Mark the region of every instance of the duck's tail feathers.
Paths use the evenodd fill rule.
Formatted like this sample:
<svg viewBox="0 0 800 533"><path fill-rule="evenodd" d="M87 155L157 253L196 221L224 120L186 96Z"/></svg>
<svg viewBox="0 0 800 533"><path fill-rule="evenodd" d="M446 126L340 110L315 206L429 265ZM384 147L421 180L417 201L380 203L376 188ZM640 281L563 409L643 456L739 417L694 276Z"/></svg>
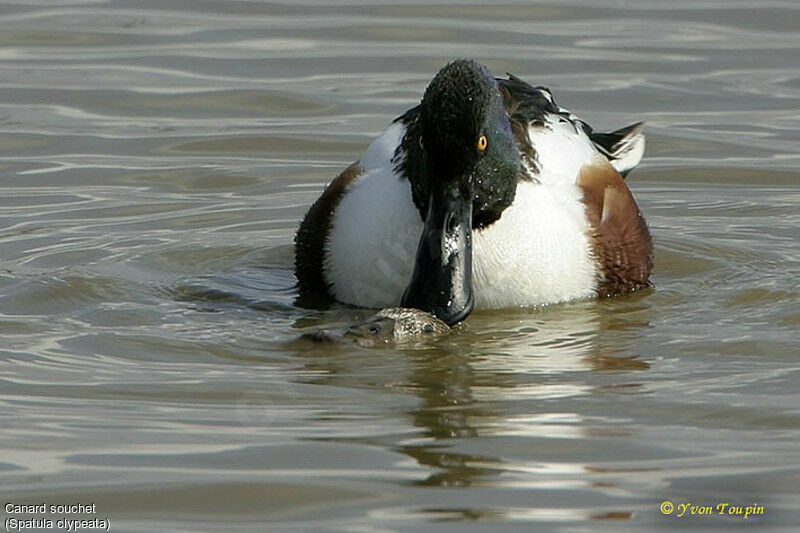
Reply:
<svg viewBox="0 0 800 533"><path fill-rule="evenodd" d="M591 132L589 136L599 151L608 158L613 167L624 177L640 162L644 154L646 141L643 130L644 122L639 122L608 133Z"/></svg>

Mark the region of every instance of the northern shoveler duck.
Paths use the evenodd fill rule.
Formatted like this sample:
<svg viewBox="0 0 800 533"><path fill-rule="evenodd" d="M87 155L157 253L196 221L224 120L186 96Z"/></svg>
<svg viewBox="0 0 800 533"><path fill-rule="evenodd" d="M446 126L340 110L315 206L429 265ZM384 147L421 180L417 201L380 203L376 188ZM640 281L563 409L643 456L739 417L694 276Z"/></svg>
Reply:
<svg viewBox="0 0 800 533"><path fill-rule="evenodd" d="M310 208L296 233L296 271L301 295L325 294L343 303L376 308L400 305L430 312L450 325L463 320L474 308L528 307L593 297L619 295L647 286L652 264L652 243L648 228L623 176L641 160L645 143L641 122L610 133L599 133L556 103L547 87L534 87L511 74L507 79L494 78L485 66L471 60L456 60L441 69L427 87L420 103L399 117L368 147L362 158L341 173Z"/></svg>

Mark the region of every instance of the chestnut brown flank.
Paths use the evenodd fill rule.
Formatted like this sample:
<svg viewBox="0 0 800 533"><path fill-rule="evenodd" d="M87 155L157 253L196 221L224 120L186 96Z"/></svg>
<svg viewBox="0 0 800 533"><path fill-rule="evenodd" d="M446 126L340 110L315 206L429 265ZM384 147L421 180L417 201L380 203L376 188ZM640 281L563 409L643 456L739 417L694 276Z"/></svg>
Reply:
<svg viewBox="0 0 800 533"><path fill-rule="evenodd" d="M322 194L308 210L295 236L295 273L298 280L299 294L301 299L310 299L322 297L330 297L330 285L325 281L323 273L323 265L326 241L329 231L333 212L338 204L346 187L361 174L360 162L355 162L346 169L328 185Z"/></svg>
<svg viewBox="0 0 800 533"><path fill-rule="evenodd" d="M583 166L577 181L578 186L583 189L583 197L590 226L590 240L599 268L597 294L601 297L623 294L649 285L649 277L653 262L652 240L648 228L630 191L620 175L608 162L598 156L592 163Z"/></svg>

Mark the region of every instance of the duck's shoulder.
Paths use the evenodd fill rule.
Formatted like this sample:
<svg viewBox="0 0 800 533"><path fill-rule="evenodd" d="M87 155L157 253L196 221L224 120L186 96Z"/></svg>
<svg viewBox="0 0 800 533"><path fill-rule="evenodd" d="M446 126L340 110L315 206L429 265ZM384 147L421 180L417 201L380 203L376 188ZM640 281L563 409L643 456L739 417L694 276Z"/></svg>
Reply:
<svg viewBox="0 0 800 533"><path fill-rule="evenodd" d="M509 120L512 132L519 149L523 172L521 177L536 182L573 183L578 169L596 153L596 149L583 129L583 123L567 110L557 105L550 90L543 86L533 86L512 74L506 79L497 79L498 85Z"/></svg>
<svg viewBox="0 0 800 533"><path fill-rule="evenodd" d="M425 174L424 161L424 152L422 136L421 109L419 105L408 110L394 121L392 125L401 125L403 133L393 157L394 170L401 179L408 180L411 190L413 202L423 217L426 211L429 193L429 184Z"/></svg>
<svg viewBox="0 0 800 533"><path fill-rule="evenodd" d="M649 277L653 264L652 240L646 223L630 190L620 174L606 159L599 155L581 168L576 184L582 191L586 214L591 229L589 237L598 266L598 286L597 291L599 296L611 296L626 293L649 285Z"/></svg>
<svg viewBox="0 0 800 533"><path fill-rule="evenodd" d="M310 300L318 296L331 295L331 287L324 274L325 255L332 228L337 217L337 209L348 194L354 190L354 184L366 180L378 181L388 177L400 179L395 174L394 168L404 149L402 145L406 138L407 123L402 116L390 124L379 136L372 141L360 159L349 166L330 182L306 213L295 236L295 272L298 280L300 296Z"/></svg>
<svg viewBox="0 0 800 533"><path fill-rule="evenodd" d="M570 113L556 105L551 91L547 87L541 86L534 86L509 73L507 78L496 78L506 111L511 121L526 125L543 124L547 114Z"/></svg>
<svg viewBox="0 0 800 533"><path fill-rule="evenodd" d="M544 126L547 114L556 111L550 91L543 87L535 87L509 73L507 79L500 78L496 79L513 134L519 148L521 161L525 170L522 177L531 177L540 171L536 150L532 143L530 136L531 128Z"/></svg>
<svg viewBox="0 0 800 533"><path fill-rule="evenodd" d="M642 160L645 148L644 122L638 122L611 132L600 132L565 108L557 104L550 89L544 86L534 86L509 73L507 79L496 78L515 138L520 148L523 161L535 171L539 168L536 161L536 143L531 140L531 136L540 137L554 133L560 144L573 144L572 148L578 148L587 156L592 155L596 152L604 156L619 173L624 177Z"/></svg>
<svg viewBox="0 0 800 533"><path fill-rule="evenodd" d="M298 280L298 286L301 299L330 295L330 288L325 279L323 270L325 245L330 229L334 211L341 200L348 186L360 176L363 171L360 162L354 162L329 183L317 200L313 203L306 213L295 236L295 273Z"/></svg>
<svg viewBox="0 0 800 533"><path fill-rule="evenodd" d="M360 160L360 165L364 171L368 171L383 168L388 168L394 166L401 152L405 151L406 136L408 125L403 119L406 115L405 113L396 119L377 137L372 141L365 151Z"/></svg>

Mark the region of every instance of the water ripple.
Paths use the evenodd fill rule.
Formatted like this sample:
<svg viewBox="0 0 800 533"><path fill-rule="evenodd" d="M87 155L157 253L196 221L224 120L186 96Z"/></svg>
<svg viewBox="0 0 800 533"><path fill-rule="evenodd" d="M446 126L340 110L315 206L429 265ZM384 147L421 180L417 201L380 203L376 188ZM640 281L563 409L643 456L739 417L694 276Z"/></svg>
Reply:
<svg viewBox="0 0 800 533"><path fill-rule="evenodd" d="M5 417L0 475L10 499L63 504L64 489L82 502L93 501L121 530L256 530L268 519L276 530L442 530L476 523L500 532L534 524L552 530L596 530L626 522L639 531L666 527L657 505L665 499L713 504L721 496L743 505L763 501L771 524L797 524L798 371L800 190L800 70L796 65L798 7L791 1L706 0L685 5L614 0L534 4L512 0L289 2L34 2L5 5L0 18L0 397ZM498 74L508 71L552 88L559 102L603 130L646 119L648 147L644 162L628 179L653 232L656 247L655 288L621 298L538 309L475 313L453 335L430 345L392 349L310 346L296 339L309 330L346 326L371 312L339 305L317 310L297 307L291 240L298 220L326 183L360 155L371 138L418 99L431 76L447 59L474 55Z"/></svg>

